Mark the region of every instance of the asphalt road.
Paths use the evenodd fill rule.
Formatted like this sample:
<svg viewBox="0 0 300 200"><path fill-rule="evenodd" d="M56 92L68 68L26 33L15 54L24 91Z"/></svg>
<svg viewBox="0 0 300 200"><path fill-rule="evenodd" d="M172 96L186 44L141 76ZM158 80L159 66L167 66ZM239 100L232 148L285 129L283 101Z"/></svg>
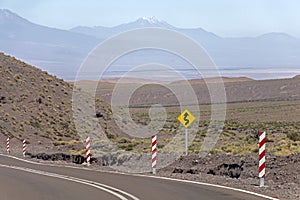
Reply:
<svg viewBox="0 0 300 200"><path fill-rule="evenodd" d="M236 191L190 183L186 183L169 180L165 180L153 178L95 171L58 166L39 165L26 162L12 158L0 155L0 196L1 200L67 200L91 200L95 199L100 200L121 199L125 200L133 199L154 200L152 199L175 200L179 199L196 200L259 200L266 199L260 197Z"/></svg>

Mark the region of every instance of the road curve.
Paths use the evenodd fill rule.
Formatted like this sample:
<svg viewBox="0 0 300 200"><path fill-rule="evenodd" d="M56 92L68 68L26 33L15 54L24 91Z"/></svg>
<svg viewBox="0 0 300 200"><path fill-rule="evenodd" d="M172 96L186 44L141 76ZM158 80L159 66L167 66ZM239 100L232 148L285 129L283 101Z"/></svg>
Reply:
<svg viewBox="0 0 300 200"><path fill-rule="evenodd" d="M41 200L46 199L69 199L73 200L82 199L118 199L117 197L100 189L94 188L91 185L96 184L104 184L104 187L111 186L115 188L109 190L124 196L124 198L131 199L140 199L151 200L155 199L174 200L178 199L199 200L262 200L266 198L256 196L237 191L190 183L184 183L176 181L151 178L147 177L135 176L114 173L110 173L59 166L53 166L34 164L26 162L2 155L0 155L0 192L2 197L3 192L8 195L8 193L14 193L15 196L20 198L6 198L10 200L19 199ZM46 173L51 173L79 179L87 182L91 181L90 186L62 179L58 179L54 177L45 176L41 174L34 174L16 169L12 169L5 167L1 167L1 165L17 167L34 170ZM32 195L27 198L23 198L22 190L28 195ZM122 194L122 192L128 194L127 196ZM16 186L16 189L10 189ZM38 198L36 197L45 197L46 198Z"/></svg>
<svg viewBox="0 0 300 200"><path fill-rule="evenodd" d="M8 168L4 167L0 167L0 182L1 200L21 200L19 199L28 200L52 200L84 199L99 200L99 196L104 199L114 200L118 198L110 194L92 187L82 184L60 179L55 178L22 171ZM87 199L87 194L89 196Z"/></svg>

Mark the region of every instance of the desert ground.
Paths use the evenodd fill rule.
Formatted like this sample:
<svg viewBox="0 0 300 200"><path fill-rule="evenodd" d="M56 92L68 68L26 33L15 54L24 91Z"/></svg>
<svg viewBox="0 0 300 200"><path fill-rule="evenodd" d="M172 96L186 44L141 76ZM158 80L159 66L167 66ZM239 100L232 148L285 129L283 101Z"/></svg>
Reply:
<svg viewBox="0 0 300 200"><path fill-rule="evenodd" d="M225 109L219 111L226 114L223 128L216 144L204 158L199 158L199 153L211 121L212 114L211 110L212 106L207 84L220 84L218 79L179 81L169 83L140 80L127 80L121 83L114 79L97 82L97 89L94 100L96 107L95 112L90 116L81 119L81 128L93 137L92 143L96 148L92 149L94 167L106 168L111 164L110 160L116 160L121 163L131 158L136 159L129 155L137 153L151 153L151 138L140 138L130 136L119 127L113 114L111 101L116 83L125 92L137 84L145 84L133 92L128 104L122 105L124 109L128 109L133 122L143 127L150 123L149 108L155 104L160 104L166 109L166 122L160 130L153 134L158 134L158 153L177 135L183 135L184 129L176 119L186 105L194 115L200 115L198 123L193 123L189 129L189 134L195 136L189 147L189 156L184 156L182 148L182 155L172 164L158 171L158 175L216 183L259 192L285 199L299 199L300 149L300 77L272 80L253 80L245 77L237 78L222 78L226 95ZM75 126L74 119L87 108L72 109L73 96L78 90L73 91L75 83L68 83L27 64L0 53L0 68L1 72L0 87L0 140L4 142L7 137L11 137L11 154L20 155L22 139L26 139L28 148L28 157L54 161L63 160L80 164L84 162L84 137L78 134L78 130ZM266 188L257 188L258 131L267 131L267 169ZM191 99L187 99L187 104L179 106L179 101L169 88L175 88L183 92L187 85L191 85L195 92L198 104L189 103ZM107 138L117 147L119 152L126 152L128 156L119 161L117 156L100 150L107 147L102 140L96 137L101 132L100 128ZM95 82L85 81L81 89L87 96L91 86ZM5 145L1 145L1 152L5 153ZM198 106L200 111L193 110L194 106ZM91 126L92 122L97 124L97 128Z"/></svg>

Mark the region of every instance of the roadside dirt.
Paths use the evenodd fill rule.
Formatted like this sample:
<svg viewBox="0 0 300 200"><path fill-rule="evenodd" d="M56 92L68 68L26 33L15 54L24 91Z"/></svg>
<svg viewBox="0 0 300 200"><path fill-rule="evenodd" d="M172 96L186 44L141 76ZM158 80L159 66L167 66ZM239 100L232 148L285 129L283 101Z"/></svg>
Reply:
<svg viewBox="0 0 300 200"><path fill-rule="evenodd" d="M216 184L238 188L263 194L273 197L281 199L298 200L300 197L300 168L299 164L300 160L300 154L295 154L285 157L279 157L267 155L265 187L259 189L258 168L257 155L253 154L252 155L240 156L226 155L222 154L220 155L210 155L200 159L198 155L191 155L186 157L182 157L171 165L163 169L159 170L158 175L163 176Z"/></svg>

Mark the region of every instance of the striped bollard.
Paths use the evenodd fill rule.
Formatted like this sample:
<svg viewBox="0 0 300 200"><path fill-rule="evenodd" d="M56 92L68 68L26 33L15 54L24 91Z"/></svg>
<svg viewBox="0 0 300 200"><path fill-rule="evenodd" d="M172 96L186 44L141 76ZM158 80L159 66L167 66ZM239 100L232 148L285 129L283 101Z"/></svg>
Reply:
<svg viewBox="0 0 300 200"><path fill-rule="evenodd" d="M266 142L266 133L265 131L263 132L259 132L259 171L260 187L264 187L265 175L265 169L266 165L265 162L266 162L265 158L266 150L265 152Z"/></svg>
<svg viewBox="0 0 300 200"><path fill-rule="evenodd" d="M8 155L10 152L10 141L9 136L6 141L6 148Z"/></svg>
<svg viewBox="0 0 300 200"><path fill-rule="evenodd" d="M26 140L24 138L23 143L23 148L22 149L23 157L25 157L26 153Z"/></svg>
<svg viewBox="0 0 300 200"><path fill-rule="evenodd" d="M86 156L87 166L90 166L90 156L91 158L90 149L90 137L87 137L86 140Z"/></svg>
<svg viewBox="0 0 300 200"><path fill-rule="evenodd" d="M157 135L153 135L155 136L152 136L152 173L155 174L156 174L156 170L157 164L156 166L157 154L157 148L156 150L157 142Z"/></svg>

